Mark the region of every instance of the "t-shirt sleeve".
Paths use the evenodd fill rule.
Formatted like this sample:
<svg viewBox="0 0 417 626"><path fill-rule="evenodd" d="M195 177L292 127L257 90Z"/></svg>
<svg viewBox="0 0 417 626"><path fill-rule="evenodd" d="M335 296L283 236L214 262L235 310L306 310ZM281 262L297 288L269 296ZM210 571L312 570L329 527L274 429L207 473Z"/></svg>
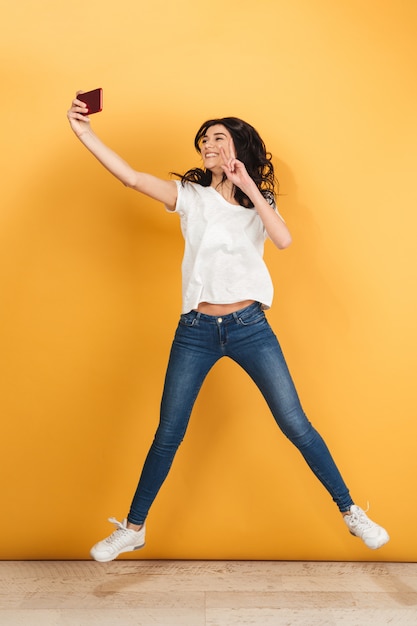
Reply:
<svg viewBox="0 0 417 626"><path fill-rule="evenodd" d="M194 190L191 184L186 182L184 186L181 181L177 180L175 182L177 186L177 199L175 209L173 210L165 209L170 213L185 214L190 206L190 200Z"/></svg>

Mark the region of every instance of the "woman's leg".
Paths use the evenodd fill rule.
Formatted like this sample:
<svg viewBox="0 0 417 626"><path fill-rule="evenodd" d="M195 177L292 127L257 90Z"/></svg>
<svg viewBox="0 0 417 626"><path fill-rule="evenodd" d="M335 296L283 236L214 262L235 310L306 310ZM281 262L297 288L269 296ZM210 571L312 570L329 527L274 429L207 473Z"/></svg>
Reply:
<svg viewBox="0 0 417 626"><path fill-rule="evenodd" d="M132 503L128 517L128 524L138 526L143 524L150 508L171 467L175 455L184 437L192 409L202 384L209 371L219 357L208 348L204 335L195 313L182 316L172 347L167 370L161 405L160 422L150 449L148 453Z"/></svg>
<svg viewBox="0 0 417 626"><path fill-rule="evenodd" d="M252 324L249 319L240 322L242 334L246 333L246 341L236 343L230 356L250 375L264 396L278 425L291 442L297 447L312 470L328 491L342 512L348 512L353 503L346 485L323 439L314 428L305 415L278 341L264 316L260 319L258 315L258 320Z"/></svg>

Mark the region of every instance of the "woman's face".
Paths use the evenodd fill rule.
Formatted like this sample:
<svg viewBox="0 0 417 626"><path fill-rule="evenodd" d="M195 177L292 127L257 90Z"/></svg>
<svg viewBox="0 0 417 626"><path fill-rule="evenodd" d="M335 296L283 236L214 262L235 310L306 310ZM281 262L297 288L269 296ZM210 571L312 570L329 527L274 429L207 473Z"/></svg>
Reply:
<svg viewBox="0 0 417 626"><path fill-rule="evenodd" d="M206 133L200 141L200 148L204 166L207 170L222 172L221 164L224 164L224 156L228 159L232 156L236 156L235 150L232 137L230 133L226 127L220 124L216 124L208 128ZM223 155L221 149L225 150Z"/></svg>

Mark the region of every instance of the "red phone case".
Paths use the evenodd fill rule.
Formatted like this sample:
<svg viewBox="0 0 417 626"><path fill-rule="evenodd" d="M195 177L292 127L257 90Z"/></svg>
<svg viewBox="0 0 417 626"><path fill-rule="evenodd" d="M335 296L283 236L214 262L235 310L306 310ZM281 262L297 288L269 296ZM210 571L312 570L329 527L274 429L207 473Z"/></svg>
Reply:
<svg viewBox="0 0 417 626"><path fill-rule="evenodd" d="M91 91L82 93L76 97L87 104L87 111L84 115L94 114L102 111L103 98L102 95L102 88L98 88Z"/></svg>

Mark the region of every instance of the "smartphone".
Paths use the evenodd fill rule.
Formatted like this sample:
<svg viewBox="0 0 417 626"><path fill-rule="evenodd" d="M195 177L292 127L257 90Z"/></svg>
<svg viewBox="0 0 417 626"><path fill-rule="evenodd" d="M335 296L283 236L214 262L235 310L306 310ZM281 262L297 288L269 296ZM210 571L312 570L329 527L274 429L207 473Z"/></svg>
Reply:
<svg viewBox="0 0 417 626"><path fill-rule="evenodd" d="M102 88L98 88L91 91L85 92L78 95L77 98L87 104L87 112L83 114L85 115L93 114L102 111L103 103L103 92Z"/></svg>

